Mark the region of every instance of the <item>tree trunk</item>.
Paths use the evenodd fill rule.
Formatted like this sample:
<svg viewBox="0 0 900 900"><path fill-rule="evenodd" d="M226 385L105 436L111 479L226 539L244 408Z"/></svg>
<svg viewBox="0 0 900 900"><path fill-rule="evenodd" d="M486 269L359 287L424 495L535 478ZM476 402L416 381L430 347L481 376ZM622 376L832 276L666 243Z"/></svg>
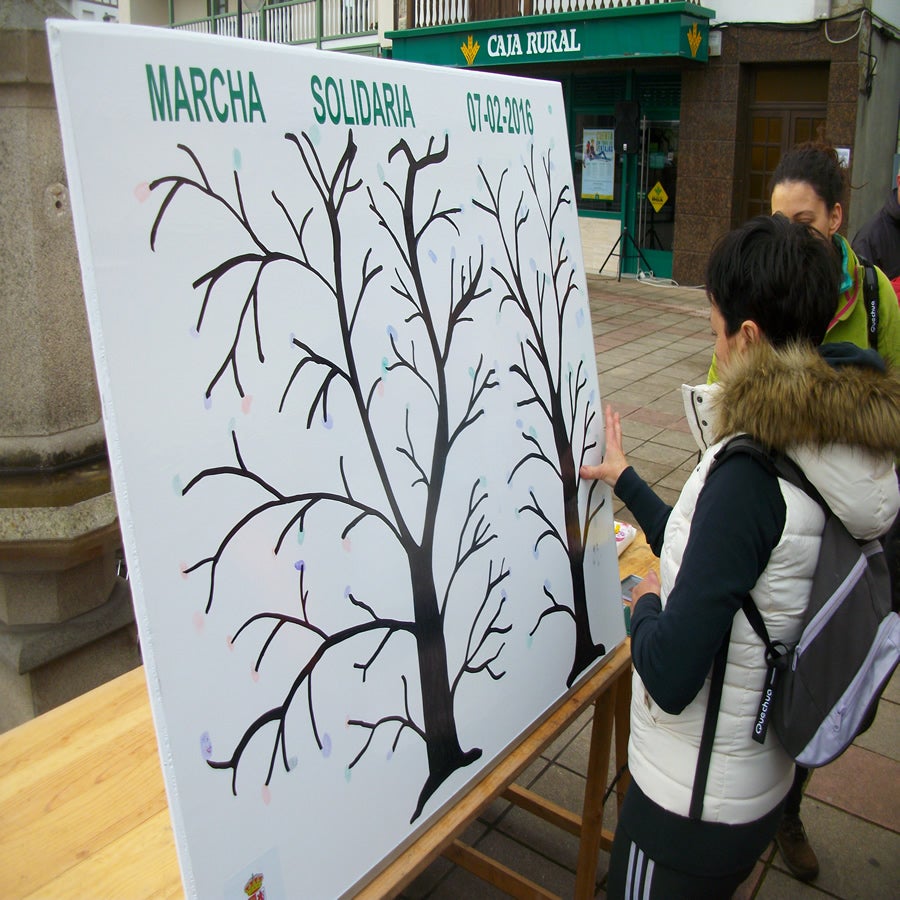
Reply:
<svg viewBox="0 0 900 900"><path fill-rule="evenodd" d="M477 748L464 752L460 746L456 727L448 667L446 644L434 580L432 564L431 537L409 554L423 714L423 728L425 735L429 773L421 792L411 822L418 818L427 800L452 773L478 759L483 752Z"/></svg>
<svg viewBox="0 0 900 900"><path fill-rule="evenodd" d="M572 448L567 436L564 417L556 396L553 405L554 433L561 474L566 540L573 593L573 611L575 623L575 643L573 663L566 682L567 687L571 687L583 671L597 659L606 654L605 646L601 643L595 644L592 637L587 603L584 570L584 541L578 503L578 483Z"/></svg>

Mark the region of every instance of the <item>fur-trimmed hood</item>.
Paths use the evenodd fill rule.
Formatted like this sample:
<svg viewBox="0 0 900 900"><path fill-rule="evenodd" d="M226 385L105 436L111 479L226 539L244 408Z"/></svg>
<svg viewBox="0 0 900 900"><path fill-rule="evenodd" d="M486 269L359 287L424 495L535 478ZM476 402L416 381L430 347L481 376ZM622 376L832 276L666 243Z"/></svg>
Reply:
<svg viewBox="0 0 900 900"><path fill-rule="evenodd" d="M732 435L744 433L793 457L856 538L868 540L883 533L896 516L900 502L893 460L900 455L900 380L897 373L867 364L852 364L850 360L866 361L868 352L849 345L830 345L823 351L798 346L776 349L763 342L731 361L719 384L682 387L690 427L702 450ZM823 358L822 352L851 364L833 366Z"/></svg>
<svg viewBox="0 0 900 900"><path fill-rule="evenodd" d="M763 341L732 361L720 380L721 389L715 394L712 432L714 441L738 433L747 433L768 446L782 451L799 444L821 447L834 444L852 445L876 453L900 454L900 380L895 373L882 371L867 365L831 366L815 349L799 346L775 349Z"/></svg>

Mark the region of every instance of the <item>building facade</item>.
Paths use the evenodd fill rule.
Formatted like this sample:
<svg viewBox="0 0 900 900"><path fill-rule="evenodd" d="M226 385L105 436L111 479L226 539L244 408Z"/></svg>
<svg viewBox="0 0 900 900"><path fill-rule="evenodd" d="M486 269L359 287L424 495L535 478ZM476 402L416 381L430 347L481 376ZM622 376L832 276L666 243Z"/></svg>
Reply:
<svg viewBox="0 0 900 900"><path fill-rule="evenodd" d="M570 153L588 271L652 272L685 284L701 284L708 251L718 236L754 214L768 211L768 179L784 150L802 139L825 139L841 149L848 161L852 190L846 199L844 232L850 236L879 207L891 182L900 124L900 3L890 0L721 0L710 7L680 0L360 0L296 0L264 3L254 0L120 0L121 20L273 41L392 57L397 59L556 80L561 84L568 121ZM484 121L487 127L503 127L503 109Z"/></svg>

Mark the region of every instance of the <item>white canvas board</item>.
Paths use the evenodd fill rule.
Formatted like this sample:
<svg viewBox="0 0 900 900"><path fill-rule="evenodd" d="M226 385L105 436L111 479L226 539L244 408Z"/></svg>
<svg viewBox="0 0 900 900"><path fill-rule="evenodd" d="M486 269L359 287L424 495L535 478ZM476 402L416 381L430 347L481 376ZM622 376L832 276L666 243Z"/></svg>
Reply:
<svg viewBox="0 0 900 900"><path fill-rule="evenodd" d="M150 694L186 893L196 897L239 896L261 883L267 897L332 897L353 891L484 773L625 637L609 491L577 480L577 465L601 458L602 417L561 90L557 84L138 27L50 22L48 34L91 331L115 488Z"/></svg>

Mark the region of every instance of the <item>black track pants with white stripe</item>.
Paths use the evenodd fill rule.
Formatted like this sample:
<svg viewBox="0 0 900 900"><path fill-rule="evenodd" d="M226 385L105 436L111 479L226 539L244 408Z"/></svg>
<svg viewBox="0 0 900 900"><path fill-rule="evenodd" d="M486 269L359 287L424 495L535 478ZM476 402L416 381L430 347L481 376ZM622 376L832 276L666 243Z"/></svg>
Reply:
<svg viewBox="0 0 900 900"><path fill-rule="evenodd" d="M746 871L723 877L709 877L688 874L660 864L649 857L624 831L621 826L617 829L611 857L607 885L607 900L728 900L753 869L751 864Z"/></svg>

